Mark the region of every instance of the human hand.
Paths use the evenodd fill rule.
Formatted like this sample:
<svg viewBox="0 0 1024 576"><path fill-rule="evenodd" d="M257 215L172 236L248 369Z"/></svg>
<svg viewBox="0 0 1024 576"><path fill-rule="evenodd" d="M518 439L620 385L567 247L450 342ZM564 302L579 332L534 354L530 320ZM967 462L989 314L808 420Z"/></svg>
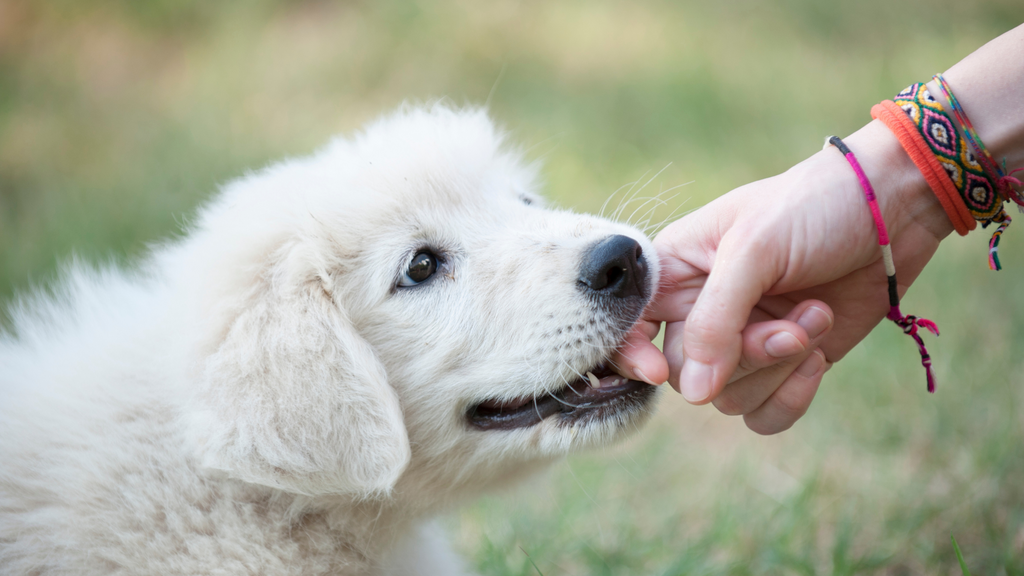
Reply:
<svg viewBox="0 0 1024 576"><path fill-rule="evenodd" d="M886 279L875 227L856 177L839 151L829 147L785 173L738 188L665 228L654 241L663 269L659 292L616 359L621 371L654 382L667 380L693 404L712 403L725 414L743 415L747 426L767 435L788 429L808 408L825 371L864 338L888 311ZM890 235L902 294L916 278L953 226L917 169L885 127L875 121L846 139L875 188ZM666 323L663 357L651 343L661 321Z"/></svg>

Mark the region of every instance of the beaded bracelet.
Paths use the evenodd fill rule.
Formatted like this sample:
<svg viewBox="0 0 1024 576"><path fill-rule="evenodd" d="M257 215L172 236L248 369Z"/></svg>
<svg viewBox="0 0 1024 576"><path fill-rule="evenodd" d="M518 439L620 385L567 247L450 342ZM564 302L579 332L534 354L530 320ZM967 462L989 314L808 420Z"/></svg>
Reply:
<svg viewBox="0 0 1024 576"><path fill-rule="evenodd" d="M836 136L829 136L826 140L824 148L833 145L843 154L855 173L865 194L877 231L887 278L890 309L886 317L903 329L904 333L912 337L918 346L922 365L926 370L927 389L932 394L935 390L935 381L931 366L931 358L919 333L919 327L924 328L938 336L939 330L935 323L926 319L903 314L899 307L899 298L895 267L890 242L878 202L872 186L852 151Z"/></svg>

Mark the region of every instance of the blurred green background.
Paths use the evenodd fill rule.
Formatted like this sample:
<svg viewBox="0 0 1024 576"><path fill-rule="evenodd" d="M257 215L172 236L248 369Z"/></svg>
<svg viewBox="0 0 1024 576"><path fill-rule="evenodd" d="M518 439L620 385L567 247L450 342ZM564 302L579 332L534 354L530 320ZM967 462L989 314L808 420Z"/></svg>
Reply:
<svg viewBox="0 0 1024 576"><path fill-rule="evenodd" d="M93 261L132 262L152 242L175 233L197 204L231 178L282 156L308 153L334 133L350 131L404 101L489 102L494 117L543 165L548 194L558 204L594 212L619 187L656 174L645 195L686 184L653 221L698 206L740 184L779 172L819 149L826 133L848 134L869 120L868 107L913 82L945 69L981 45L1024 21L1021 0L863 0L845 3L810 0L635 1L355 2L252 0L0 0L0 299L51 281L60 263L75 253ZM884 325L830 372L809 414L786 434L764 438L710 408L693 408L669 391L654 424L626 446L572 458L518 492L488 498L444 520L459 548L483 575L504 575L751 574L960 574L949 536L955 534L975 574L1024 574L1024 438L1020 349L1024 341L1024 304L1014 289L1024 285L1024 231L1011 227L1003 239L1003 273L987 271L984 233L949 240L907 297L906 308L937 321L944 336L929 343L940 380L937 395L926 395L916 349L895 327Z"/></svg>

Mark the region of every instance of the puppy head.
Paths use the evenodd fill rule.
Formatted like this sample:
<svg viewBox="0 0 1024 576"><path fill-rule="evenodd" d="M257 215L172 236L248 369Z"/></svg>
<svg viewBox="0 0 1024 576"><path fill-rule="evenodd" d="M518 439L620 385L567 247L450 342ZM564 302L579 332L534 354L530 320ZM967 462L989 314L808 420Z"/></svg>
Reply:
<svg viewBox="0 0 1024 576"><path fill-rule="evenodd" d="M311 158L284 163L229 186L206 211L181 249L177 265L188 268L194 305L200 384L190 403L189 435L206 464L250 481L305 493L381 493L392 489L440 498L491 486L572 450L611 442L636 428L651 411L655 388L614 375L605 364L654 293L658 272L651 245L636 229L595 217L548 209L535 191L534 172L507 148L484 112L410 108L383 119L352 140L337 140Z"/></svg>

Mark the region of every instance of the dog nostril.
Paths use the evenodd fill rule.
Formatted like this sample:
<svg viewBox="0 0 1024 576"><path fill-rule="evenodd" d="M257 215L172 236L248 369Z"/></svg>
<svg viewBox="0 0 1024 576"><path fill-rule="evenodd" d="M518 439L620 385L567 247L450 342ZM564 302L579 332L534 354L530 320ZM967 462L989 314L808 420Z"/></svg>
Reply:
<svg viewBox="0 0 1024 576"><path fill-rule="evenodd" d="M642 249L636 241L624 235L613 235L597 242L586 251L582 259L580 271L580 286L585 290L619 298L638 295L644 292L643 285L646 278L646 264L642 257Z"/></svg>
<svg viewBox="0 0 1024 576"><path fill-rule="evenodd" d="M609 286L614 284L620 280L624 276L625 272L623 268L617 267L612 267L607 271L604 283L604 286Z"/></svg>

